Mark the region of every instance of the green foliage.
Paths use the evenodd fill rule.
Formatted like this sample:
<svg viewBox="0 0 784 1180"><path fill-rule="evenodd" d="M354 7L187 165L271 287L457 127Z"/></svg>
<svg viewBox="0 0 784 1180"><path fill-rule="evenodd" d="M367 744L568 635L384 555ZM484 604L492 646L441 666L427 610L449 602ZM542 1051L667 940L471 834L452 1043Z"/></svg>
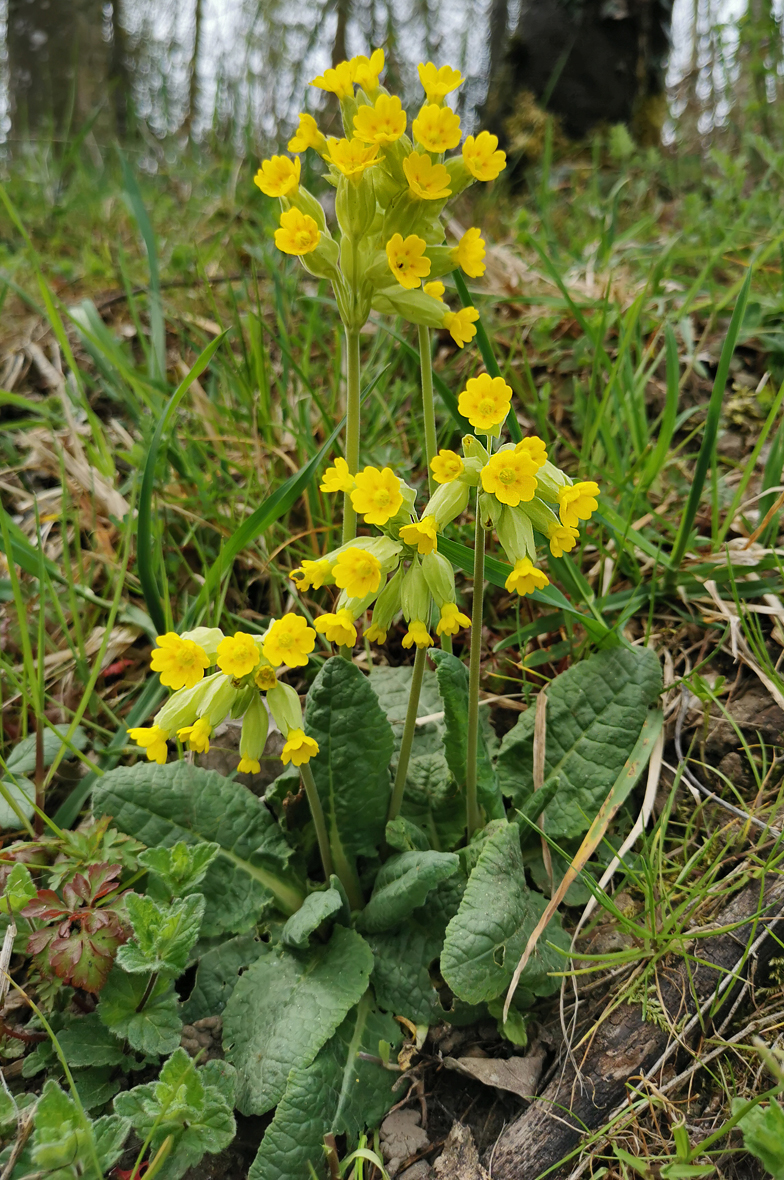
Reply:
<svg viewBox="0 0 784 1180"><path fill-rule="evenodd" d="M392 1018L376 1012L366 995L323 1046L310 1067L292 1069L272 1122L265 1135L247 1180L286 1180L307 1175L307 1164L312 1165L318 1177L326 1177L322 1138L325 1133L346 1134L351 1142L366 1125L376 1125L396 1099L393 1089L397 1074L384 1070L378 1058L380 1041L396 1047L401 1041L400 1027ZM366 1054L375 1060L364 1060L359 1054Z"/></svg>
<svg viewBox="0 0 784 1180"><path fill-rule="evenodd" d="M185 1051L179 1047L164 1064L156 1082L138 1086L115 1097L114 1110L129 1122L154 1155L169 1136L173 1143L163 1167L157 1174L163 1180L177 1180L198 1163L205 1153L216 1154L234 1139L236 1128L233 1112L235 1081L235 1072L226 1062L212 1061L199 1070Z"/></svg>
<svg viewBox="0 0 784 1180"><path fill-rule="evenodd" d="M237 1106L244 1113L262 1114L273 1107L282 1097L290 1070L307 1066L365 992L373 966L373 956L366 942L355 932L336 925L328 943L301 954L271 950L262 956L241 976L223 1013L224 1045L228 1059L235 1065L238 1075Z"/></svg>
<svg viewBox="0 0 784 1180"><path fill-rule="evenodd" d="M201 888L210 901L202 929L203 936L248 931L267 902L274 898L284 910L296 911L304 894L289 866L293 853L270 811L240 784L181 761L163 766L147 763L117 769L106 774L95 787L93 806L97 814L111 814L119 828L153 846L169 847L183 841L187 845L208 843L213 837L222 850L207 869Z"/></svg>
<svg viewBox="0 0 784 1180"><path fill-rule="evenodd" d="M188 965L189 952L198 938L205 907L205 897L199 893L162 907L149 898L131 893L126 897L126 908L133 927L133 941L120 948L117 957L118 964L126 971L132 973L165 973L177 978Z"/></svg>
<svg viewBox="0 0 784 1180"><path fill-rule="evenodd" d="M189 846L184 841L180 841L172 847L156 847L145 850L138 858L138 862L153 873L153 880L158 879L169 900L174 897L182 897L191 892L203 881L209 868L221 848L217 843L205 843Z"/></svg>
<svg viewBox="0 0 784 1180"><path fill-rule="evenodd" d="M164 977L158 979L148 991L148 979L143 976L129 975L116 965L110 974L102 991L97 1012L102 1023L120 1040L127 1040L131 1048L150 1056L164 1056L172 1052L179 1045L182 1023L178 1010L177 996L170 980Z"/></svg>
<svg viewBox="0 0 784 1180"><path fill-rule="evenodd" d="M621 771L636 742L649 708L655 703L661 690L661 675L658 658L649 648L617 648L599 652L568 669L553 681L547 691L545 766L544 788L557 778L557 791L545 810L545 831L555 840L576 837L586 831ZM503 739L497 763L502 792L511 797L516 807L522 807L533 793L533 749L534 709L529 709Z"/></svg>
<svg viewBox="0 0 784 1180"><path fill-rule="evenodd" d="M302 906L285 924L281 933L282 942L293 949L305 949L311 936L315 933L323 923L343 912L343 900L338 889L331 887L325 891L319 891L309 894Z"/></svg>
<svg viewBox="0 0 784 1180"><path fill-rule="evenodd" d="M7 913L17 913L37 895L37 888L33 881L29 871L23 863L16 863L6 879L4 893L0 901L0 912Z"/></svg>
<svg viewBox="0 0 784 1180"><path fill-rule="evenodd" d="M369 933L377 933L395 928L424 903L427 895L441 883L454 874L459 866L459 858L456 854L430 851L411 851L402 853L387 860L377 875L372 895L361 915L359 922L360 929Z"/></svg>
<svg viewBox="0 0 784 1180"><path fill-rule="evenodd" d="M759 1160L775 1180L784 1180L784 1108L774 1097L764 1109L760 1104L741 1117L738 1124L742 1130L746 1149ZM736 1099L733 1110L744 1105L743 1099Z"/></svg>
<svg viewBox="0 0 784 1180"><path fill-rule="evenodd" d="M208 1016L218 1015L222 1013L239 977L239 972L247 967L266 951L266 944L261 942L252 934L243 934L217 943L200 954L193 990L181 1009L182 1020L190 1023Z"/></svg>
<svg viewBox="0 0 784 1180"><path fill-rule="evenodd" d="M445 716L444 750L448 766L456 782L461 785L465 782L467 758L468 710L468 669L465 664L450 653L436 649L431 656L435 664L439 691L443 704ZM488 742L493 733L489 725L483 728L480 724L479 744L477 762L477 782L479 802L487 821L504 817L505 813L497 777L488 747Z"/></svg>
<svg viewBox="0 0 784 1180"><path fill-rule="evenodd" d="M31 1159L35 1166L54 1180L70 1180L77 1177L101 1180L106 1172L119 1159L130 1128L129 1121L116 1115L106 1116L93 1123L67 1094L52 1080L47 1080L35 1110L35 1124L31 1147Z"/></svg>
<svg viewBox="0 0 784 1180"><path fill-rule="evenodd" d="M9 773L15 776L27 776L36 770L36 759L37 735L32 734L17 743L9 755L6 765ZM43 757L43 766L48 768L60 752L64 744L63 739L68 733L70 726L59 723L52 728L45 727L42 735ZM77 726L69 739L68 748L80 751L84 750L88 743L88 735L81 726Z"/></svg>
<svg viewBox="0 0 784 1180"><path fill-rule="evenodd" d="M467 885L459 910L447 928L441 963L443 977L459 998L472 1004L492 1000L508 987L517 963L546 904L542 895L528 890L520 845L520 832L516 824L506 824L487 839ZM522 975L521 985L540 995L557 989L559 982L548 977L548 973L562 969L565 959L556 951L541 943ZM566 951L570 943L555 918L548 928L545 938Z"/></svg>

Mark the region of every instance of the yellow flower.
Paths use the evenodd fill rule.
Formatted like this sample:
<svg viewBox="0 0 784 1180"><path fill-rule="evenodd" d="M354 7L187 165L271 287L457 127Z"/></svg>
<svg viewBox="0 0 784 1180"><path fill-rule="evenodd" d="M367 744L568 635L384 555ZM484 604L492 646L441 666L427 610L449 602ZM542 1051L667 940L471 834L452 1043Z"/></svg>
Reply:
<svg viewBox="0 0 784 1180"><path fill-rule="evenodd" d="M275 198L285 196L297 190L300 182L301 163L298 157L293 160L287 157L275 155L269 159L263 161L254 178L254 182L266 196Z"/></svg>
<svg viewBox="0 0 784 1180"><path fill-rule="evenodd" d="M346 176L359 175L367 168L379 162L377 158L378 148L378 143L366 144L356 137L349 140L345 138L339 139L330 136L328 143L328 149L329 159L340 172Z"/></svg>
<svg viewBox="0 0 784 1180"><path fill-rule="evenodd" d="M416 197L427 200L440 200L445 199L451 195L449 172L443 164L433 164L428 155L414 151L410 155L403 159L402 165L409 187L409 191Z"/></svg>
<svg viewBox="0 0 784 1180"><path fill-rule="evenodd" d="M423 255L427 245L426 241L415 234L408 235L404 240L400 233L395 233L386 244L386 253L390 268L398 281L404 288L411 290L420 286L420 280L430 273L431 261Z"/></svg>
<svg viewBox="0 0 784 1180"><path fill-rule="evenodd" d="M484 491L495 495L501 503L514 507L522 501L530 501L534 496L537 485L535 474L536 468L529 456L508 450L493 454L481 472L481 480Z"/></svg>
<svg viewBox="0 0 784 1180"><path fill-rule="evenodd" d="M466 417L476 430L488 431L502 423L508 414L513 390L501 377L491 378L489 374L484 373L479 376L468 380L464 391L459 394L458 405L459 412Z"/></svg>
<svg viewBox="0 0 784 1180"><path fill-rule="evenodd" d="M564 525L577 528L580 520L587 521L598 506L599 487L595 481L585 481L569 485L560 488L558 494L561 521Z"/></svg>
<svg viewBox="0 0 784 1180"><path fill-rule="evenodd" d="M537 436L530 436L518 442L514 450L518 453L528 453L537 466L537 469L545 464L548 459L546 445L542 439Z"/></svg>
<svg viewBox="0 0 784 1180"><path fill-rule="evenodd" d="M289 576L293 580L300 591L304 591L311 588L318 589L322 587L331 576L331 567L328 560L324 558L315 561L303 559L301 567L292 570Z"/></svg>
<svg viewBox="0 0 784 1180"><path fill-rule="evenodd" d="M443 283L437 280L434 280L423 285L423 289L424 293L441 302L443 302L443 296L445 292L445 287Z"/></svg>
<svg viewBox="0 0 784 1180"><path fill-rule="evenodd" d="M281 214L280 227L275 232L274 238L276 247L283 252L291 255L300 256L310 253L318 246L321 234L316 221L308 215L303 213L298 209L293 207Z"/></svg>
<svg viewBox="0 0 784 1180"><path fill-rule="evenodd" d="M456 603L446 603L441 607L440 616L440 620L436 629L438 635L444 634L452 636L456 634L460 628L471 626L471 621L469 617L461 612Z"/></svg>
<svg viewBox="0 0 784 1180"><path fill-rule="evenodd" d="M313 148L321 154L326 148L326 139L319 129L314 117L307 113L299 113L299 124L297 130L292 138L288 143L288 150L292 152L303 152L308 148Z"/></svg>
<svg viewBox="0 0 784 1180"><path fill-rule="evenodd" d="M384 68L385 57L383 49L377 48L372 53L369 59L364 55L359 55L352 58L349 63L352 68L355 83L368 93L378 88L379 76Z"/></svg>
<svg viewBox="0 0 784 1180"><path fill-rule="evenodd" d="M258 774L261 768L259 760L253 759L243 755L237 767L238 773L253 774Z"/></svg>
<svg viewBox="0 0 784 1180"><path fill-rule="evenodd" d="M212 731L211 725L206 717L200 717L190 726L179 729L177 735L180 741L187 742L190 749L199 753L207 753L210 747L209 738Z"/></svg>
<svg viewBox="0 0 784 1180"><path fill-rule="evenodd" d="M407 113L403 110L400 98L381 93L373 106L365 105L360 106L354 118L353 129L355 138L369 144L384 145L393 143L406 131Z"/></svg>
<svg viewBox="0 0 784 1180"><path fill-rule="evenodd" d="M422 107L412 126L412 131L415 138L428 152L443 153L457 146L461 137L460 117L448 107L433 102Z"/></svg>
<svg viewBox="0 0 784 1180"><path fill-rule="evenodd" d="M463 234L458 244L452 251L452 257L457 265L470 277L478 278L484 275L486 267L484 263L485 253L485 244L479 228L471 227Z"/></svg>
<svg viewBox="0 0 784 1180"><path fill-rule="evenodd" d="M306 735L302 729L291 729L288 733L286 742L281 753L281 759L284 764L291 762L298 767L306 763L319 752L318 744L314 739Z"/></svg>
<svg viewBox="0 0 784 1180"><path fill-rule="evenodd" d="M530 558L526 556L516 562L513 570L505 581L506 590L515 591L521 596L529 594L548 585L550 581L545 574L534 566Z"/></svg>
<svg viewBox="0 0 784 1180"><path fill-rule="evenodd" d="M273 668L268 665L262 665L258 670L254 678L255 685L262 691L266 692L275 688L278 682L276 674Z"/></svg>
<svg viewBox="0 0 784 1180"><path fill-rule="evenodd" d="M403 501L399 480L390 467L380 469L367 465L364 470L355 476L356 488L351 494L351 503L357 513L363 515L366 523L382 526L398 513Z"/></svg>
<svg viewBox="0 0 784 1180"><path fill-rule="evenodd" d="M158 648L151 653L151 670L160 673L161 684L172 689L191 688L201 681L205 670L210 664L209 658L203 648L191 640L184 640L174 632L169 632L162 636L157 636Z"/></svg>
<svg viewBox="0 0 784 1180"><path fill-rule="evenodd" d="M240 678L252 672L260 662L260 650L252 635L238 631L233 637L225 637L218 646L217 653L217 665L225 674L236 678Z"/></svg>
<svg viewBox="0 0 784 1180"><path fill-rule="evenodd" d="M462 150L463 161L471 174L480 181L487 181L494 180L506 166L506 156L504 152L498 149L498 137L487 131L481 131L478 136L468 136L464 142Z"/></svg>
<svg viewBox="0 0 784 1180"><path fill-rule="evenodd" d="M273 622L263 642L262 649L264 657L276 668L282 663L289 667L305 666L308 661L308 654L314 650L316 634L313 628L309 627L305 619L290 612L280 619Z"/></svg>
<svg viewBox="0 0 784 1180"><path fill-rule="evenodd" d="M347 608L343 608L337 612L325 614L316 619L315 626L318 632L325 635L328 641L337 645L352 647L357 643L357 634L352 613Z"/></svg>
<svg viewBox="0 0 784 1180"><path fill-rule="evenodd" d="M386 640L388 632L377 624L371 624L364 633L364 637L370 642L374 642L382 645Z"/></svg>
<svg viewBox="0 0 784 1180"><path fill-rule="evenodd" d="M444 315L442 324L450 333L455 343L461 348L476 335L475 321L479 319L479 313L473 306L462 308L458 312L447 311Z"/></svg>
<svg viewBox="0 0 784 1180"><path fill-rule="evenodd" d="M349 598L362 598L377 591L381 582L381 563L377 557L366 549L353 546L340 552L333 568L333 573L337 586L345 590Z"/></svg>
<svg viewBox="0 0 784 1180"><path fill-rule="evenodd" d="M575 547L580 533L576 527L558 524L551 526L548 534L549 538L550 550L553 556L557 558L562 556L564 552L569 552Z"/></svg>
<svg viewBox="0 0 784 1180"><path fill-rule="evenodd" d="M334 465L327 468L323 475L320 490L327 493L346 492L352 491L354 487L354 478L350 473L347 461L339 457L334 460Z"/></svg>
<svg viewBox="0 0 784 1180"><path fill-rule="evenodd" d="M433 552L437 546L437 530L436 521L434 515L428 515L420 521L409 524L400 529L400 537L406 545L416 546L419 555L425 555Z"/></svg>
<svg viewBox="0 0 784 1180"><path fill-rule="evenodd" d="M441 449L437 455L431 460L430 467L437 483L442 484L451 483L464 472L464 464L460 455L453 451L446 449Z"/></svg>
<svg viewBox="0 0 784 1180"><path fill-rule="evenodd" d="M146 728L133 728L128 730L129 737L141 748L145 750L147 759L162 765L166 763L168 751L166 743L170 732L156 725Z"/></svg>
<svg viewBox="0 0 784 1180"><path fill-rule="evenodd" d="M429 103L440 103L446 95L460 86L463 80L461 72L447 65L437 68L433 62L418 64L418 71L420 82L425 92Z"/></svg>
<svg viewBox="0 0 784 1180"><path fill-rule="evenodd" d="M333 68L326 69L323 75L318 76L309 83L310 85L336 95L339 99L353 97L354 71L351 65L347 60L339 63Z"/></svg>
<svg viewBox="0 0 784 1180"><path fill-rule="evenodd" d="M403 648L410 648L415 644L419 649L426 648L433 645L433 641L427 630L425 623L421 621L414 620L410 622L407 632L402 641Z"/></svg>

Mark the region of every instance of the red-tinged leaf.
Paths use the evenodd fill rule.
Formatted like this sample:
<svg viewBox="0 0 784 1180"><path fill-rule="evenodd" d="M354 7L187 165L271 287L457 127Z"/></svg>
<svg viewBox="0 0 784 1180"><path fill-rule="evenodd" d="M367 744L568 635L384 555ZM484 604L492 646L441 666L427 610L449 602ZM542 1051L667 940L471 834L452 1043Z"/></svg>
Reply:
<svg viewBox="0 0 784 1180"><path fill-rule="evenodd" d="M126 940L127 935L115 933L111 928L104 928L92 934L84 929L72 930L67 938L55 937L50 943L49 958L52 969L65 982L94 994L100 992L112 967L117 949Z"/></svg>
<svg viewBox="0 0 784 1180"><path fill-rule="evenodd" d="M91 890L89 880L81 873L76 873L72 880L63 886L62 891L63 898L70 911L74 911L89 903L91 899Z"/></svg>
<svg viewBox="0 0 784 1180"><path fill-rule="evenodd" d="M51 927L45 928L33 932L29 937L27 945L27 954L36 955L45 951L52 939L56 934L56 930Z"/></svg>
<svg viewBox="0 0 784 1180"><path fill-rule="evenodd" d="M38 918L46 920L54 920L68 913L68 909L53 890L39 890L35 899L27 904L21 911L22 915L27 918Z"/></svg>

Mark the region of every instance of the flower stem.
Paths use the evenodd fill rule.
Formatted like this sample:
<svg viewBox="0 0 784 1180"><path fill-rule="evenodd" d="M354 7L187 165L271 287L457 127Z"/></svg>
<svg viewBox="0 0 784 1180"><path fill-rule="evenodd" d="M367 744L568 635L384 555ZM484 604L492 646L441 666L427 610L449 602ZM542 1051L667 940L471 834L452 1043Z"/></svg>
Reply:
<svg viewBox="0 0 784 1180"><path fill-rule="evenodd" d="M420 359L426 458L428 474L429 491L432 496L437 486L430 465L437 452L437 440L433 389L432 358L429 329L421 324L418 328L418 339Z"/></svg>
<svg viewBox="0 0 784 1180"><path fill-rule="evenodd" d="M308 763L303 763L300 769L302 781L304 786L316 832L323 870L327 883L333 871L330 844L323 809L314 778Z"/></svg>
<svg viewBox="0 0 784 1180"><path fill-rule="evenodd" d="M427 648L417 648L413 669L408 703L396 773L387 819L392 820L399 814L402 804L409 762L414 738L419 701L427 656Z"/></svg>
<svg viewBox="0 0 784 1180"><path fill-rule="evenodd" d="M479 712L479 698L484 586L485 531L482 523L479 506L479 489L477 489L475 535L472 618L469 675L466 783L467 828L469 841L481 823L477 794L477 767Z"/></svg>
<svg viewBox="0 0 784 1180"><path fill-rule="evenodd" d="M355 474L359 466L360 425L360 347L358 331L346 328L346 348L347 352L346 375L346 413L345 456L350 474ZM351 503L350 494L345 492L342 541L344 545L356 537L356 513Z"/></svg>

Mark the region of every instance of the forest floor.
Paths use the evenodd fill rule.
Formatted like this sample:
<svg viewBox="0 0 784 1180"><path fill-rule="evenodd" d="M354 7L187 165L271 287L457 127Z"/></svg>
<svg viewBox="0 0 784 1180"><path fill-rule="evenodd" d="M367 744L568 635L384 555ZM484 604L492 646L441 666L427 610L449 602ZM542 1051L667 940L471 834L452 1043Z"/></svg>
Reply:
<svg viewBox="0 0 784 1180"><path fill-rule="evenodd" d="M691 937L711 926L733 889L780 870L784 735L784 551L777 503L784 464L784 154L757 140L699 160L650 151L613 159L605 148L531 168L517 193L459 206L455 226L481 225L490 246L487 273L471 285L524 428L543 436L559 464L601 484L603 507L586 532L569 582L552 579L575 605L658 652L666 679L663 762L632 796L608 834L604 864L641 813L647 825L628 868L615 877L614 902L599 905L582 931L579 1020L569 982L564 999L573 1042L587 1052L608 1000L642 1004L649 1026L681 1032L656 990ZM154 634L123 519L139 497L138 476L163 407L199 352L225 329L229 334L180 407L170 459L156 490L156 526L165 540L156 576L170 617L178 620L223 552L237 555L210 602L209 623L253 630L292 606L289 570L339 543L333 505L312 480L292 505L245 545L236 541L249 514L316 455L342 411L342 333L328 290L273 253L270 212L253 185L251 163L175 156L149 146L118 161L33 150L10 169L0 212L0 493L7 521L3 545L23 572L18 585L0 568L3 758L34 730L38 685L51 723L79 722L84 738L53 779L46 810L62 826L75 824L88 797L81 784L110 744L130 761L124 723L145 682ZM783 955L779 936L721 1024L707 1021L653 1072L630 1068L632 1102L599 1126L562 1175L676 1176L673 1127L684 1121L693 1143L710 1138L709 1166L724 1177L757 1175L737 1130L720 1136L734 1101L771 1088L754 1036L774 1047L784 1044ZM496 734L502 736L553 677L594 649L578 617L493 589L487 600L481 686ZM501 1130L525 1108L520 1097L443 1069L443 1057L459 1045L463 1059L510 1056L491 1025L432 1036L414 1073L429 1140L405 1161L433 1165L455 1119L469 1124L487 1163ZM418 365L411 328L371 321L363 336L363 372L378 379L363 413L363 462L394 467L413 484L422 484L424 439L417 437ZM549 1081L564 1063L558 998L539 1002L529 1034ZM715 430L693 542L673 570L669 565L705 436ZM480 364L476 349L457 350L445 333L435 354L436 374L455 392ZM708 409L732 312L751 267L751 288L717 413ZM245 1139L251 1160L262 1126L248 1119L222 1173L214 1159L202 1176L230 1175ZM361 649L359 664L411 662L398 631L382 650ZM574 930L591 893L579 884L566 896L565 927ZM20 1042L0 1036L5 1078L20 1074ZM326 591L310 591L296 601L309 618L330 599ZM439 444L452 447L460 437L446 412L439 413ZM554 859L557 876L575 848Z"/></svg>

